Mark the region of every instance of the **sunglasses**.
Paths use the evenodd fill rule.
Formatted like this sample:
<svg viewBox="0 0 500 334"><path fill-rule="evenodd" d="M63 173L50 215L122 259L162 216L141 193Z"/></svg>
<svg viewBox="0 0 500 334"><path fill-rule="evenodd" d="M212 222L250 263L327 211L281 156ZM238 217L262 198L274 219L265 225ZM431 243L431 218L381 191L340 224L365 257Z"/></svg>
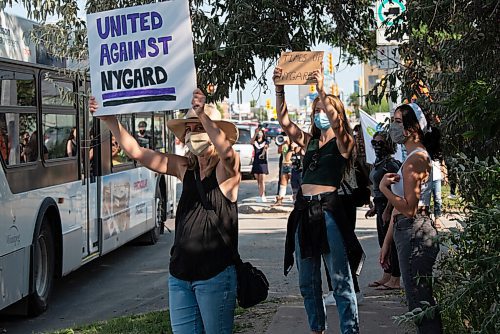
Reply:
<svg viewBox="0 0 500 334"><path fill-rule="evenodd" d="M308 167L310 171L313 171L317 169L319 164L319 158L320 156L319 151L317 151L313 154L312 158L312 162L308 165L310 166Z"/></svg>
<svg viewBox="0 0 500 334"><path fill-rule="evenodd" d="M374 146L383 146L384 144L384 142L383 141L371 140L371 145Z"/></svg>

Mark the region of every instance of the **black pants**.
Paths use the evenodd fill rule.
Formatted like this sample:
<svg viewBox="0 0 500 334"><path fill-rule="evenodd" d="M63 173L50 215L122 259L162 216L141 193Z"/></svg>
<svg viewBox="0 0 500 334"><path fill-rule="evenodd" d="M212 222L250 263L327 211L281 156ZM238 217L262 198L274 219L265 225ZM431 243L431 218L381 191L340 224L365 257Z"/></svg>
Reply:
<svg viewBox="0 0 500 334"><path fill-rule="evenodd" d="M385 223L382 218L383 213L388 203L387 199L385 197L381 198L374 198L374 203L376 211L376 218L378 237L379 244L382 249L382 247L389 227L389 223ZM400 277L401 275L397 250L394 240L391 245L390 264L388 268L383 271L389 274L394 277Z"/></svg>
<svg viewBox="0 0 500 334"><path fill-rule="evenodd" d="M346 217L353 231L355 230L356 220L356 211L357 209L353 202L352 195L339 195L339 199L341 200L341 203L345 210ZM329 291L333 291L333 287L331 281L331 277L328 271L326 264L324 263L325 270ZM355 273L351 273L353 278L353 282L354 288L356 293L360 292L360 290L357 276Z"/></svg>

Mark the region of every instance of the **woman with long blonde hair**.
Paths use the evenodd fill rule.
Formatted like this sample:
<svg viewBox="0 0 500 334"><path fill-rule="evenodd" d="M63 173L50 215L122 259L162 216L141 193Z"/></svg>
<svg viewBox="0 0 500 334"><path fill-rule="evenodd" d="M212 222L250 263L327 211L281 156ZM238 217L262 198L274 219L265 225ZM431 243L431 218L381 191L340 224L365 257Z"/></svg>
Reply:
<svg viewBox="0 0 500 334"><path fill-rule="evenodd" d="M323 83L323 70L313 71L318 97L313 101L311 133L306 133L290 120L284 96L284 85L275 84L278 119L287 136L305 151L303 163L302 184L288 222L285 250L285 276L293 264L293 253L296 252L296 262L299 273L299 285L308 317L311 333L324 333L326 326L325 307L323 301L321 279L321 257L323 257L331 275L334 288L334 294L339 314L341 333L359 333L359 327L357 302L353 284L353 275L359 273L364 254L354 232L347 219L337 193L345 171L352 163L352 154L354 142L342 102L336 97L325 93ZM276 68L274 72L274 81L282 75L282 68Z"/></svg>

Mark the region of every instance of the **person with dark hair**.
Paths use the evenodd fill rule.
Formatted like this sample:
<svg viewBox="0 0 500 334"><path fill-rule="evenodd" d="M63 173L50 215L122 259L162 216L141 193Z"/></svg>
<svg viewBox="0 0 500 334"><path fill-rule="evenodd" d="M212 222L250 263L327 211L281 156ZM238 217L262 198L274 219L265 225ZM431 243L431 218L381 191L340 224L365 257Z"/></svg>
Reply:
<svg viewBox="0 0 500 334"><path fill-rule="evenodd" d="M299 284L308 318L310 330L314 333L323 333L326 327L325 309L322 296L321 275L321 257L325 258L326 265L331 275L340 321L341 333L359 333L358 308L353 283L353 276L359 273L364 254L357 238L348 222L337 192L344 174L352 165L354 141L343 104L338 97L325 94L323 82L323 69L312 72L316 85L318 96L313 102L311 115L312 131L308 134L290 120L284 96L284 86L276 83L277 79L282 76L282 69L278 67L274 71L273 79L275 82L278 117L280 124L291 140L305 150L302 183L288 221L285 247L284 274L288 274L294 262L293 253L296 252L296 262L299 274Z"/></svg>
<svg viewBox="0 0 500 334"><path fill-rule="evenodd" d="M396 173L399 169L400 163L391 156L395 153L395 146L390 139L388 133L379 131L374 134L371 143L376 155L376 159L370 174L370 179L373 186L374 203L374 207L365 214L366 218L376 215L376 222L379 246L382 248L389 226L390 217L392 212L392 206L382 192L379 187L382 177L387 173ZM375 287L379 290L389 290L400 289L400 275L399 262L396 247L394 241L391 245L390 265L384 271L382 278L373 282L368 285L370 287Z"/></svg>
<svg viewBox="0 0 500 334"><path fill-rule="evenodd" d="M288 184L291 178L292 168L292 158L293 152L291 149L291 143L289 137L285 135L281 135L281 137L276 138L282 138L282 141L276 140L276 145L278 145L278 152L280 155L280 167L278 187L278 194L275 202L270 206L281 206L285 198Z"/></svg>
<svg viewBox="0 0 500 334"><path fill-rule="evenodd" d="M151 148L152 147L151 142L151 137L147 130L147 122L141 120L138 124L138 131L135 136L137 141L141 147L147 148Z"/></svg>
<svg viewBox="0 0 500 334"><path fill-rule="evenodd" d="M264 176L268 174L268 167L267 152L269 145L265 137L264 131L259 127L255 132L254 136L250 142L253 146L254 150L254 156L251 173L253 174L258 183L259 195L257 202L267 202L265 194L265 183Z"/></svg>
<svg viewBox="0 0 500 334"><path fill-rule="evenodd" d="M439 251L439 245L436 240L437 232L429 215L429 203L421 201L430 187L432 179L432 170L431 159L423 144L424 131L427 127L427 123L421 109L415 103L397 106L394 115L394 122L391 123L389 131L393 142L405 145L408 155L397 173L385 173L379 185L380 190L394 208L391 221L380 254L380 263L384 269L388 269L391 262L390 251L393 239L395 242L409 310L426 307L424 303L432 307L436 305L432 292L432 284L433 266ZM440 314L436 306L430 316L426 315L416 322L417 330L419 334L442 334L442 326Z"/></svg>
<svg viewBox="0 0 500 334"><path fill-rule="evenodd" d="M291 143L291 149L292 153L291 162L292 160L291 176L290 181L292 190L293 200L295 201L297 195L299 191L302 181L302 164L304 153L303 149L295 143Z"/></svg>
<svg viewBox="0 0 500 334"><path fill-rule="evenodd" d="M72 157L77 155L77 142L76 144L77 128L75 127L73 127L70 132L69 136L67 140L66 147L66 157Z"/></svg>
<svg viewBox="0 0 500 334"><path fill-rule="evenodd" d="M236 303L237 279L235 265L238 246L238 214L237 197L241 179L239 157L233 146L238 137L238 130L234 124L220 119L220 114L215 107L205 104L206 98L200 89L193 91L192 107L183 119L168 120L167 127L182 142L190 149L186 156L162 153L140 146L137 142L118 121L115 116L98 116L106 124L118 143L129 157L139 162L144 166L156 172L177 177L183 184L181 196L177 206L175 222L175 236L171 252L168 283L169 287L169 308L172 331L179 334L205 333L210 334L229 334L233 332L234 314ZM98 106L94 99L90 99L91 112L95 112Z"/></svg>
<svg viewBox="0 0 500 334"><path fill-rule="evenodd" d="M27 131L23 131L20 135L20 162L22 163L26 163L28 160L26 150L28 146L30 138L29 132Z"/></svg>

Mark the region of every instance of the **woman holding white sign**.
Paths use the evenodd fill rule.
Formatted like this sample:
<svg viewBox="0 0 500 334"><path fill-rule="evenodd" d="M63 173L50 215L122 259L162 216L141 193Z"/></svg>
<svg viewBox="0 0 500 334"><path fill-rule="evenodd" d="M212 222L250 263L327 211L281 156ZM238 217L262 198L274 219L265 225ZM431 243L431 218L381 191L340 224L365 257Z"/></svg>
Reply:
<svg viewBox="0 0 500 334"><path fill-rule="evenodd" d="M205 105L205 95L198 89L193 92L192 107L183 119L170 120L166 126L190 149L185 157L173 154L164 154L140 146L134 137L130 135L114 116L100 116L127 155L152 170L161 173L175 176L183 182L183 190L177 207L175 225L175 240L171 250L169 286L169 309L173 332L182 334L203 333L211 334L232 333L236 300L237 277L234 264L238 245L238 219L237 198L240 181L239 158L232 146L238 138L238 130L234 124L220 120L220 114L214 107ZM91 113L98 109L95 100L91 99Z"/></svg>
<svg viewBox="0 0 500 334"><path fill-rule="evenodd" d="M323 257L331 275L340 322L341 333L359 333L359 326L357 302L353 284L353 276L359 272L364 255L360 244L346 217L337 192L346 169L352 167L352 154L354 142L342 102L336 97L325 93L323 83L323 71L316 70L312 73L316 83L318 96L313 102L311 115L312 131L308 134L290 120L284 96L284 86L277 83L282 75L282 69L277 67L274 72L278 118L280 124L291 140L305 150L303 165L302 184L288 222L285 249L285 276L293 265L293 253L296 252L296 261L299 274L299 285L308 317L310 329L314 333L323 333L326 327L325 307L323 303L321 281L321 257Z"/></svg>

